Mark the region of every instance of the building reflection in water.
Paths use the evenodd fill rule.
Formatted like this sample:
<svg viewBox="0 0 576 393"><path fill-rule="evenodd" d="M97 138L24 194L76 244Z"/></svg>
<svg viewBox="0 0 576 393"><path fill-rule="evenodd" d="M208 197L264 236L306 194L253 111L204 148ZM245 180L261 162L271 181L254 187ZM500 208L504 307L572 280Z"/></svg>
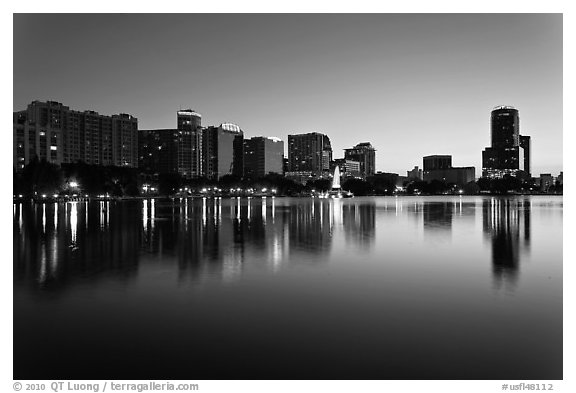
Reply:
<svg viewBox="0 0 576 393"><path fill-rule="evenodd" d="M423 222L424 232L426 234L442 234L451 232L453 223L456 202L452 201L444 201L442 202L433 202L422 205Z"/></svg>
<svg viewBox="0 0 576 393"><path fill-rule="evenodd" d="M366 250L373 246L375 238L376 206L372 200L367 203L348 203L342 207L342 221L346 243L350 246L355 246L362 250Z"/></svg>
<svg viewBox="0 0 576 393"><path fill-rule="evenodd" d="M25 204L18 205L19 224L14 234L14 279L26 282L45 289L63 289L88 278L92 279L113 270L116 278L127 278L133 275L138 263L140 236L139 228L136 222L139 212L129 208L117 208L114 212L114 216L110 216L111 204L121 205L119 202L97 202L87 203L73 202L61 203Z"/></svg>
<svg viewBox="0 0 576 393"><path fill-rule="evenodd" d="M376 205L372 202L356 203L352 201L310 199L292 200L269 197L233 199L211 198L152 199L137 201L103 201L38 204L16 204L14 208L14 251L15 279L25 280L48 289L64 288L87 277L104 277L112 271L117 276L127 278L134 277L143 258L149 263L176 264L179 280L194 281L215 279L224 281L237 280L248 269L278 272L286 263L327 264L335 233L342 233L347 244L358 246L361 250L374 244Z"/></svg>
<svg viewBox="0 0 576 393"><path fill-rule="evenodd" d="M531 207L530 200L526 198L522 200L503 198L493 198L483 201L483 230L486 236L490 238L492 247L492 268L495 287L500 288L504 285L509 284L514 288L517 282L522 251L529 250L530 240L530 221Z"/></svg>

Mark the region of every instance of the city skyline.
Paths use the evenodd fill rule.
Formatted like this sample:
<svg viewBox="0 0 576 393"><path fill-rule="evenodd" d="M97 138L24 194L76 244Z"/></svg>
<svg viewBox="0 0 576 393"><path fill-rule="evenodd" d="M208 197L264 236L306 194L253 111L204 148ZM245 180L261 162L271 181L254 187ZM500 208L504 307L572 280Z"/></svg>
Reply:
<svg viewBox="0 0 576 393"><path fill-rule="evenodd" d="M260 135L278 137L287 142L287 135L317 131L330 136L335 158L343 158L345 149L369 140L378 152L375 170L402 174L421 163L424 155L451 154L455 165L481 167L481 150L490 143L490 111L497 105L513 105L520 111L520 132L532 135L532 174L562 172L562 14L419 15L415 14L339 15L14 15L14 110L20 110L33 99L59 101L78 109L89 109L104 113L127 112L139 119L139 129L172 128L177 109L192 108L202 114L205 125L233 122L242 128L247 138ZM49 37L67 36L66 45L59 45ZM189 45L182 37L196 37ZM82 23L82 31L69 32ZM41 66L32 58L42 56ZM217 22L218 30L207 28Z"/></svg>

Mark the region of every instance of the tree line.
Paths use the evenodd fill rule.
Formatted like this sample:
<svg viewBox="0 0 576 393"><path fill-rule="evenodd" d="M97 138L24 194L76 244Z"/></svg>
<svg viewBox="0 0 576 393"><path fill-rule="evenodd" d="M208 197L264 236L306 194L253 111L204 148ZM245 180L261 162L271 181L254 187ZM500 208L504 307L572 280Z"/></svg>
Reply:
<svg viewBox="0 0 576 393"><path fill-rule="evenodd" d="M81 162L70 164L57 165L35 158L18 174L14 169L13 178L13 194L31 197L42 195L60 195L87 194L92 196L106 194L115 197L134 197L149 193L160 195L173 195L185 190L193 192L203 189L218 189L228 193L230 189L275 190L276 195L294 196L330 190L333 182L329 179L314 179L302 184L278 174L271 174L257 178L242 178L231 175L226 175L217 180L203 178L185 179L176 173L164 174L143 173L136 168L128 168L111 166L89 165ZM436 180L429 182L417 180L405 181L400 189L397 187L398 175L390 173L379 173L364 179L350 178L342 180L342 189L353 193L357 196L374 195L393 195L399 193L411 195L437 195L455 193L472 195L482 193L498 194L517 193L538 193L541 187L532 180L524 180L508 175L500 179L481 178L462 187ZM548 193L562 193L562 185L557 182L549 187Z"/></svg>

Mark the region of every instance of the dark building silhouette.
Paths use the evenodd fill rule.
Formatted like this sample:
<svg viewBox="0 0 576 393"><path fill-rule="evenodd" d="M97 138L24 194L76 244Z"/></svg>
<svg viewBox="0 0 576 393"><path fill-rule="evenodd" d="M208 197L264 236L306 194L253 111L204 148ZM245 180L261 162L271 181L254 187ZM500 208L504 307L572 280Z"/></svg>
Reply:
<svg viewBox="0 0 576 393"><path fill-rule="evenodd" d="M138 167L138 120L133 116L126 114L122 114L110 116L101 115L94 111L75 111L60 103L53 101L42 102L34 100L24 111L14 112L13 119L13 166L19 172L35 157L59 165L63 163L74 163L79 161L95 165L109 165L127 167Z"/></svg>
<svg viewBox="0 0 576 393"><path fill-rule="evenodd" d="M475 180L475 167L452 167L452 155L432 155L423 158L423 180L429 182L436 180L455 184L461 186Z"/></svg>
<svg viewBox="0 0 576 393"><path fill-rule="evenodd" d="M177 110L177 129L169 129L141 130L140 135L138 156L140 168L149 173L177 173L187 179L196 178L202 176L202 138L201 115L192 109Z"/></svg>
<svg viewBox="0 0 576 393"><path fill-rule="evenodd" d="M243 177L244 145L243 131L237 125L230 123L224 123L217 127L211 126L203 129L202 144L203 175L208 178L216 180L225 175L234 175L239 177Z"/></svg>
<svg viewBox="0 0 576 393"><path fill-rule="evenodd" d="M264 176L270 173L274 173L283 174L283 162L284 142L277 138L263 137L252 137L254 138L244 140L244 176L252 178L256 178Z"/></svg>
<svg viewBox="0 0 576 393"><path fill-rule="evenodd" d="M523 170L528 178L529 177L531 176L531 163L530 165L531 157L531 153L530 149L531 145L531 140L530 136L526 136L520 135L520 147L524 153L523 162Z"/></svg>
<svg viewBox="0 0 576 393"><path fill-rule="evenodd" d="M178 173L178 145L180 139L178 129L157 129L155 130L140 130L139 135L139 158L138 167L143 171L149 173Z"/></svg>
<svg viewBox="0 0 576 393"><path fill-rule="evenodd" d="M432 155L430 156L425 156L423 159L423 170L428 171L442 169L447 169L452 168L452 155Z"/></svg>
<svg viewBox="0 0 576 393"><path fill-rule="evenodd" d="M511 106L498 106L493 109L491 113L491 146L486 148L483 152L483 177L500 178L506 175L517 175L522 170L526 176L530 176L530 138L519 134L520 129L519 122L520 122L518 110Z"/></svg>
<svg viewBox="0 0 576 393"><path fill-rule="evenodd" d="M423 180L423 171L421 168L420 170L418 166L415 166L412 170L408 171L407 172L407 179L410 180L417 180L415 181Z"/></svg>
<svg viewBox="0 0 576 393"><path fill-rule="evenodd" d="M375 153L376 151L373 147L370 142L364 142L358 144L352 148L345 149L345 159L356 161L360 162L360 173L363 178L374 175L376 171L375 166Z"/></svg>
<svg viewBox="0 0 576 393"><path fill-rule="evenodd" d="M314 175L321 176L330 169L330 163L332 160L332 150L329 137L321 133L313 132L305 134L288 135L288 156L290 172L309 172Z"/></svg>

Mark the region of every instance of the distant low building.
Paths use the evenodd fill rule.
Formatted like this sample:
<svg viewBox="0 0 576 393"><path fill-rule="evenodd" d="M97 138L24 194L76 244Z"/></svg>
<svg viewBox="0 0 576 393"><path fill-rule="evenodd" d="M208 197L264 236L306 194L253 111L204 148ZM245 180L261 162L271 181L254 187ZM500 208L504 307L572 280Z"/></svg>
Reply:
<svg viewBox="0 0 576 393"><path fill-rule="evenodd" d="M552 175L548 173L549 174L540 174L540 191L543 192L547 192L550 187L554 185L553 177Z"/></svg>
<svg viewBox="0 0 576 393"><path fill-rule="evenodd" d="M452 155L431 155L423 157L423 170L424 172L428 171L452 168Z"/></svg>
<svg viewBox="0 0 576 393"><path fill-rule="evenodd" d="M470 182L475 180L475 167L452 167L452 155L434 155L430 156L425 156L423 159L424 168L423 173L423 181L430 182L435 180L455 184L459 186L463 186Z"/></svg>
<svg viewBox="0 0 576 393"><path fill-rule="evenodd" d="M407 180L423 180L423 171L421 168L420 170L418 166L415 166L411 171L407 171Z"/></svg>
<svg viewBox="0 0 576 393"><path fill-rule="evenodd" d="M434 180L443 181L447 183L455 184L459 186L463 186L470 182L475 180L475 167L452 167L452 168L432 170L430 171L424 171L423 177L424 181L430 182Z"/></svg>

